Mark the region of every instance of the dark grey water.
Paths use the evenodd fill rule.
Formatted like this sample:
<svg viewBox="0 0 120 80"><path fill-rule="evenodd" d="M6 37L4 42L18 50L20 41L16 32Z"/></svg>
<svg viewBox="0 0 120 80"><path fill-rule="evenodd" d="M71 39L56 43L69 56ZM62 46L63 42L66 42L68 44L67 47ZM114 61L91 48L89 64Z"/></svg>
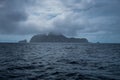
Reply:
<svg viewBox="0 0 120 80"><path fill-rule="evenodd" d="M40 44L0 44L0 80L120 80L120 44L90 44L64 43L42 43Z"/></svg>

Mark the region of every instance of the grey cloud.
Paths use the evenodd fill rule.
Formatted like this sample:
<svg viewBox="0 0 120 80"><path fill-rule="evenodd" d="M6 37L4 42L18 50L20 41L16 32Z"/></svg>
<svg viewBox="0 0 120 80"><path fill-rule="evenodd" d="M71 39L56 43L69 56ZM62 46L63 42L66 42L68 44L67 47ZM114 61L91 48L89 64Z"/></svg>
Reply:
<svg viewBox="0 0 120 80"><path fill-rule="evenodd" d="M24 21L27 19L27 16L24 9L25 7L25 0L1 0L1 3L2 7L0 9L0 33L3 34L11 34L15 32L13 31L16 31L19 26L19 22Z"/></svg>
<svg viewBox="0 0 120 80"><path fill-rule="evenodd" d="M120 16L120 10L119 12L120 4L119 6L120 1L118 0L91 0L91 2L84 3L84 8L81 8L80 10L74 5L78 4L80 5L82 1L82 0L79 2L75 2L72 0L65 0L68 2L64 4L68 7L66 8L71 8L72 13L73 12L69 17L65 17L68 19L65 19L65 20L61 22L58 19L57 25L55 25L58 29L58 30L66 32L69 34L84 33L96 33L96 35L99 31L100 32L105 35L109 34L113 33L111 34L117 34L115 33L119 34L120 27L118 26L120 26L119 22ZM87 20L84 24L75 23L75 20L77 19L84 20L84 18L88 19ZM77 18L76 19L75 16L74 16L77 12L77 15L81 15L82 16L77 16ZM87 4L91 3L94 2L94 4L93 5L89 5ZM70 19L70 17L74 17L74 18L72 19ZM84 15L85 17L83 17ZM74 8L76 9L73 9ZM87 9L84 9L85 8ZM77 11L74 11L75 10Z"/></svg>
<svg viewBox="0 0 120 80"><path fill-rule="evenodd" d="M65 6L69 9L68 10L74 11L75 12L79 12L88 10L94 6L94 0L62 0L62 2L64 5Z"/></svg>
<svg viewBox="0 0 120 80"><path fill-rule="evenodd" d="M11 12L13 13L8 13L6 16L8 20L15 21L13 22L23 21L27 19L27 15L23 13L19 12Z"/></svg>
<svg viewBox="0 0 120 80"><path fill-rule="evenodd" d="M96 17L99 16L120 16L120 11L119 10L120 6L119 3L120 5L120 0L109 0L111 1L107 0L96 0L94 6L94 7L84 13L87 14L89 16ZM90 14L91 15L89 15L89 14Z"/></svg>
<svg viewBox="0 0 120 80"><path fill-rule="evenodd" d="M72 13L68 15L63 19L56 19L53 24L54 24L54 29L52 29L56 32L64 34L70 36L74 36L78 33L77 32L84 30L86 25L83 25L79 20L79 18L76 18L76 15Z"/></svg>
<svg viewBox="0 0 120 80"><path fill-rule="evenodd" d="M51 31L55 32L62 33L69 36L77 36L81 35L81 36L85 34L89 34L89 36L85 35L85 36L89 37L92 33L96 38L99 35L104 36L104 37L111 34L111 36L117 35L120 34L120 22L119 24L120 18L120 10L119 12L120 4L120 0L58 0L59 1L60 1L62 5L58 6L57 5L50 7L48 7L52 5L44 3L45 0L0 0L0 34L27 34L44 33L51 32ZM39 11L37 12L33 12L32 14L32 9L31 9L30 13L29 11L30 7ZM61 11L59 11L55 8L57 6L58 9L59 7ZM43 17L42 15L45 13L45 14ZM34 22L34 21L38 21L39 22ZM25 22L28 22L26 25ZM52 0L52 1L56 1L56 0ZM51 13L48 12L52 11L51 12Z"/></svg>

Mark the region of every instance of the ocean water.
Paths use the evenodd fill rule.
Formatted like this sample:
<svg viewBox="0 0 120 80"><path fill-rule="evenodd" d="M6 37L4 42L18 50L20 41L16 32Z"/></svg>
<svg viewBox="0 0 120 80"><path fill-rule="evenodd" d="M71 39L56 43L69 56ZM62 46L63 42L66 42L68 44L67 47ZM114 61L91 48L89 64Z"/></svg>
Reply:
<svg viewBox="0 0 120 80"><path fill-rule="evenodd" d="M0 80L120 80L120 44L87 44L69 43L50 43L30 44L15 44L1 43L0 46Z"/></svg>

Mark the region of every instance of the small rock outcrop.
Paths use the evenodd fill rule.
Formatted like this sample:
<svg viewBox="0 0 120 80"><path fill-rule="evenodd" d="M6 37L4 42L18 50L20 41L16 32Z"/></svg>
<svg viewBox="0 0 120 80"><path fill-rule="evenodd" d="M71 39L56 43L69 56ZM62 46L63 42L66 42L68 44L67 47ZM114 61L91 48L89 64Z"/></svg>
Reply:
<svg viewBox="0 0 120 80"><path fill-rule="evenodd" d="M61 34L57 35L59 34L51 34L51 33L47 35L43 34L44 35L40 34L36 35L31 38L30 43L34 43L47 42L64 42L73 43L71 42L76 43L88 43L88 40L85 38L68 38L65 36Z"/></svg>
<svg viewBox="0 0 120 80"><path fill-rule="evenodd" d="M18 42L20 43L27 43L27 40L22 40L20 41Z"/></svg>

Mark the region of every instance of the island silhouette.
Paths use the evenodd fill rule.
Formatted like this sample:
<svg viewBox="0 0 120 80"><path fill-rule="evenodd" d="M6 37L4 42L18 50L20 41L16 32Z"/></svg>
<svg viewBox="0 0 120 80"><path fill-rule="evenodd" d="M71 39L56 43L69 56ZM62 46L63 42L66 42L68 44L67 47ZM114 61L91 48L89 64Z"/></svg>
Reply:
<svg viewBox="0 0 120 80"><path fill-rule="evenodd" d="M69 38L61 34L50 33L48 34L39 34L35 35L30 39L29 43L35 43L48 42L59 42L72 43L89 43L89 41L85 38ZM22 40L20 41L18 42L20 43L27 43L27 40Z"/></svg>

